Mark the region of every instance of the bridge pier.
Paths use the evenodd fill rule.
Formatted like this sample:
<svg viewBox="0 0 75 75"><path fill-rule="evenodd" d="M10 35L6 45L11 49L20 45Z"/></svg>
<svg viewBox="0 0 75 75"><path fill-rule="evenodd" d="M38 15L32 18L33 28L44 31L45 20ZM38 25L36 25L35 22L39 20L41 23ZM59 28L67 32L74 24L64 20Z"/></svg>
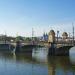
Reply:
<svg viewBox="0 0 75 75"><path fill-rule="evenodd" d="M21 44L20 41L17 41L16 44L15 53L20 52L21 48Z"/></svg>
<svg viewBox="0 0 75 75"><path fill-rule="evenodd" d="M48 54L50 56L54 56L55 55L55 51L56 49L54 45L54 43L49 43L49 47Z"/></svg>
<svg viewBox="0 0 75 75"><path fill-rule="evenodd" d="M72 46L63 46L58 48L54 46L56 45L53 43L49 43L50 45L48 52L48 56L63 56L67 55L68 56L69 55L69 51L71 47L74 47Z"/></svg>

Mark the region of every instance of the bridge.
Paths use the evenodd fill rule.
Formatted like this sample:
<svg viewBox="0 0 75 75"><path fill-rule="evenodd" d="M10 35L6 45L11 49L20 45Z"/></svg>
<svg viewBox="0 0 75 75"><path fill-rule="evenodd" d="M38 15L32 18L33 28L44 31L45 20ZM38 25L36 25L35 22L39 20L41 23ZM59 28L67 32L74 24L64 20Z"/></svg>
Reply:
<svg viewBox="0 0 75 75"><path fill-rule="evenodd" d="M39 46L43 46L49 48L49 52L48 52L48 55L69 55L69 49L74 46L74 45L72 41L71 42L64 42L62 41L62 42L59 41L59 42L56 41L55 43L53 43L51 46L49 44L47 41L41 41L41 42L36 43L36 46L40 45ZM31 51L32 53L31 48L33 48L35 45L33 46L33 45L32 46L30 42L27 43L22 43L23 46L23 49L26 52L27 50L25 50L26 49L26 46L28 48L28 51ZM16 43L10 43L11 45L16 46ZM29 50L29 48L31 49ZM32 47L30 48L30 47Z"/></svg>

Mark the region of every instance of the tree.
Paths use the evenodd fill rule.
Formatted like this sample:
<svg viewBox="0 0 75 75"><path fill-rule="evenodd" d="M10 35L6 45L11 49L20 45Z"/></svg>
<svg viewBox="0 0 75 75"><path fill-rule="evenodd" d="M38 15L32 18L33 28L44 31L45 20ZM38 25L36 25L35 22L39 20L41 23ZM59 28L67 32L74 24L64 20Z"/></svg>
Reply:
<svg viewBox="0 0 75 75"><path fill-rule="evenodd" d="M21 36L17 36L15 41L24 41L23 37Z"/></svg>

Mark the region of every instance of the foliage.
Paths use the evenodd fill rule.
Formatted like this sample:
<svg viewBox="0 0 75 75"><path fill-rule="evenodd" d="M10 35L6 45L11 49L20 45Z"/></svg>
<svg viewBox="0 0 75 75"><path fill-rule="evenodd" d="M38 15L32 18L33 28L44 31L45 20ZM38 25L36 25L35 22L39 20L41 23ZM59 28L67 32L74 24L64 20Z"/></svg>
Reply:
<svg viewBox="0 0 75 75"><path fill-rule="evenodd" d="M24 38L21 36L17 36L15 40L16 41L24 41Z"/></svg>

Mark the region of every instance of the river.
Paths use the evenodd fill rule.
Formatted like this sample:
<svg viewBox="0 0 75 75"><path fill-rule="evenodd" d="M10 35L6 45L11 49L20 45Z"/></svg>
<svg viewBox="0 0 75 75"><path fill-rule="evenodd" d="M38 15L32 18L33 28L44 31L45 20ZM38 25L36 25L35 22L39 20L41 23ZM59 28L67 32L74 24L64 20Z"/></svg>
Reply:
<svg viewBox="0 0 75 75"><path fill-rule="evenodd" d="M71 52L70 50L70 56L61 56L49 57L47 56L48 50L49 49L43 48L35 48L37 49L33 49L33 53L32 54L30 53L22 53L18 54L12 53L14 54L10 53L0 53L0 75L75 75L75 51Z"/></svg>

